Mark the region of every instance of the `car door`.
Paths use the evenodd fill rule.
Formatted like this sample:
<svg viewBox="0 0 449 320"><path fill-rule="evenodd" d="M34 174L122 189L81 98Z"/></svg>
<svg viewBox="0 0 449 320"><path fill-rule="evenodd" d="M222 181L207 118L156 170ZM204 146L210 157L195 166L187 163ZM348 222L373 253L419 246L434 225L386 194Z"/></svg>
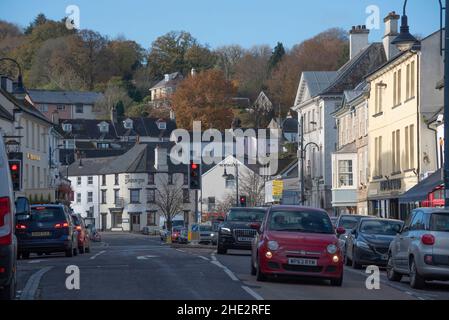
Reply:
<svg viewBox="0 0 449 320"><path fill-rule="evenodd" d="M409 226L405 226L403 230L399 236L399 249L397 253L397 259L398 267L404 270L408 270L409 261L409 249L412 242L416 237L416 232L423 220L423 214L421 210L416 210L411 218Z"/></svg>

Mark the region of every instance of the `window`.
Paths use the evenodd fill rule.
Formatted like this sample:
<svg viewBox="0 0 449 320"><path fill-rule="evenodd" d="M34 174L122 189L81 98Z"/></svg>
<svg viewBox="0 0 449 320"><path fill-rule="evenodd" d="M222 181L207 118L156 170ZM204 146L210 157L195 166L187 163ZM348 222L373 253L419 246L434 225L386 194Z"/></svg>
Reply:
<svg viewBox="0 0 449 320"><path fill-rule="evenodd" d="M103 174L102 177L102 186L106 186L106 175Z"/></svg>
<svg viewBox="0 0 449 320"><path fill-rule="evenodd" d="M228 188L234 188L235 186L235 179L234 175L230 174L229 173L225 181L225 187Z"/></svg>
<svg viewBox="0 0 449 320"><path fill-rule="evenodd" d="M186 203L190 203L190 194L189 189L183 189L183 202Z"/></svg>
<svg viewBox="0 0 449 320"><path fill-rule="evenodd" d="M392 132L392 167L393 173L398 173L401 171L400 162L400 130L397 130Z"/></svg>
<svg viewBox="0 0 449 320"><path fill-rule="evenodd" d="M410 126L405 127L405 154L404 167L407 171L414 168L414 147L415 149L414 140L414 125L410 125Z"/></svg>
<svg viewBox="0 0 449 320"><path fill-rule="evenodd" d="M120 189L114 189L114 204L118 204L120 203L119 190Z"/></svg>
<svg viewBox="0 0 449 320"><path fill-rule="evenodd" d="M102 204L106 204L107 202L105 201L107 201L106 197L107 193L107 190L101 190L101 202Z"/></svg>
<svg viewBox="0 0 449 320"><path fill-rule="evenodd" d="M410 230L425 230L424 216L422 212L418 212L413 218L413 219L410 226Z"/></svg>
<svg viewBox="0 0 449 320"><path fill-rule="evenodd" d="M166 122L161 122L163 121L159 122L158 121L158 126L159 130L165 130L166 128Z"/></svg>
<svg viewBox="0 0 449 320"><path fill-rule="evenodd" d="M378 83L377 85L376 83L375 96L375 115L381 113L382 111L382 105L383 101L382 100L382 90L384 86L384 84L382 83Z"/></svg>
<svg viewBox="0 0 449 320"><path fill-rule="evenodd" d="M48 105L46 104L43 104L39 105L39 110L44 113L47 113L48 111Z"/></svg>
<svg viewBox="0 0 449 320"><path fill-rule="evenodd" d="M87 192L87 201L88 203L92 203L93 201L93 192Z"/></svg>
<svg viewBox="0 0 449 320"><path fill-rule="evenodd" d="M82 198L81 193L77 193L76 196L76 203L80 204L81 202L81 196Z"/></svg>
<svg viewBox="0 0 449 320"><path fill-rule="evenodd" d="M77 185L81 185L81 180L82 182L81 178L82 179L81 177L77 177Z"/></svg>
<svg viewBox="0 0 449 320"><path fill-rule="evenodd" d="M97 148L100 149L109 149L109 143L97 143Z"/></svg>
<svg viewBox="0 0 449 320"><path fill-rule="evenodd" d="M146 195L147 203L154 203L155 201L155 189L146 189Z"/></svg>
<svg viewBox="0 0 449 320"><path fill-rule="evenodd" d="M156 225L156 211L147 211L147 226L152 226Z"/></svg>
<svg viewBox="0 0 449 320"><path fill-rule="evenodd" d="M208 211L211 211L215 210L215 197L208 197Z"/></svg>
<svg viewBox="0 0 449 320"><path fill-rule="evenodd" d="M410 71L410 98L414 98L415 94L415 61L411 62Z"/></svg>
<svg viewBox="0 0 449 320"><path fill-rule="evenodd" d="M87 213L87 217L90 218L94 218L94 207L92 206L90 207L89 208L89 209Z"/></svg>
<svg viewBox="0 0 449 320"><path fill-rule="evenodd" d="M119 174L115 174L114 178L115 182L114 180L115 185L119 185Z"/></svg>
<svg viewBox="0 0 449 320"><path fill-rule="evenodd" d="M80 113L78 114L84 113L83 106L82 104L76 104L75 107L75 113Z"/></svg>
<svg viewBox="0 0 449 320"><path fill-rule="evenodd" d="M152 185L153 183L154 185L154 174L152 173L148 173L148 184Z"/></svg>
<svg viewBox="0 0 449 320"><path fill-rule="evenodd" d="M140 189L130 189L130 202L133 203L140 203Z"/></svg>
<svg viewBox="0 0 449 320"><path fill-rule="evenodd" d="M67 132L71 132L72 130L72 125L69 123L65 123L62 125L63 131Z"/></svg>
<svg viewBox="0 0 449 320"><path fill-rule="evenodd" d="M374 159L375 163L374 172L374 176L378 178L382 175L382 137L380 136L375 138L375 144Z"/></svg>
<svg viewBox="0 0 449 320"><path fill-rule="evenodd" d="M339 160L338 164L339 166L339 171L338 169L339 175L338 187L344 187L353 186L353 179L352 164L352 160Z"/></svg>
<svg viewBox="0 0 449 320"><path fill-rule="evenodd" d="M57 104L57 110L60 111L64 111L65 109L65 105L63 105L59 104L58 106Z"/></svg>
<svg viewBox="0 0 449 320"><path fill-rule="evenodd" d="M93 177L92 176L88 176L88 180L87 178L88 182L88 185L92 185L93 183Z"/></svg>
<svg viewBox="0 0 449 320"><path fill-rule="evenodd" d="M398 72L394 72L393 95L393 106L396 106L401 104L401 70L396 71Z"/></svg>

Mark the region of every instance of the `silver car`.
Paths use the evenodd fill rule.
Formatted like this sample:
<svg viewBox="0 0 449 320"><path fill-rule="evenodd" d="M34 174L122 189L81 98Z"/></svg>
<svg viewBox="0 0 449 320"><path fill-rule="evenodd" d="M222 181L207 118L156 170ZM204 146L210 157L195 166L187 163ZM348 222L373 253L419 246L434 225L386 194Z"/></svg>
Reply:
<svg viewBox="0 0 449 320"><path fill-rule="evenodd" d="M213 227L210 225L200 225L199 228L199 234L200 238L199 242L202 243L214 244L215 245L217 241L217 236L215 231L213 231Z"/></svg>
<svg viewBox="0 0 449 320"><path fill-rule="evenodd" d="M387 275L389 280L394 281L400 281L403 275L408 275L410 278L410 284L412 288L423 288L426 280L449 280L449 209L431 208L419 208L413 210L401 231L390 244L389 254L387 268Z"/></svg>

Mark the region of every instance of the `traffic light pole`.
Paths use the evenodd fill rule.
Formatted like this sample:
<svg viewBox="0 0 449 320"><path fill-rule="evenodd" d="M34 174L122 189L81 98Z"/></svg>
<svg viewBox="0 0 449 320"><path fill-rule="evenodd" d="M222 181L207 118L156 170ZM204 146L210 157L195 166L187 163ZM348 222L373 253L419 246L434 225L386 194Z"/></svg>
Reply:
<svg viewBox="0 0 449 320"><path fill-rule="evenodd" d="M238 164L237 162L235 163L236 169L236 207L238 207L240 206L239 191L239 173Z"/></svg>

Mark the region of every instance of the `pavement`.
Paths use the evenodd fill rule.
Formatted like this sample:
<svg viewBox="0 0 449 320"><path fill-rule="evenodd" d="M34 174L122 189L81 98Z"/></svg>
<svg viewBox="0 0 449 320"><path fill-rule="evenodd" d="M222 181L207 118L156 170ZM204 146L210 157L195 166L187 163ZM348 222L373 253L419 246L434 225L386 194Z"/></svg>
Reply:
<svg viewBox="0 0 449 320"><path fill-rule="evenodd" d="M363 271L345 267L343 287L331 287L328 281L304 279L273 279L267 282L257 282L254 276L250 276L250 251L229 250L227 255L217 255L214 247L181 247L175 248L168 244L162 243L158 237L126 233L102 233L102 243L92 243L91 253L79 255L68 259L62 254L43 256L32 255L29 260L18 260L18 284L17 299L26 300L52 300L57 299L72 300L82 299L95 300L100 299L199 300L361 300L430 300L449 299L449 282L430 282L424 290L411 290L406 277L399 284L387 281L385 271L381 272L380 289L367 290L365 284L368 275ZM71 266L79 271L79 289L68 290L65 282L73 283L73 276L67 268Z"/></svg>

